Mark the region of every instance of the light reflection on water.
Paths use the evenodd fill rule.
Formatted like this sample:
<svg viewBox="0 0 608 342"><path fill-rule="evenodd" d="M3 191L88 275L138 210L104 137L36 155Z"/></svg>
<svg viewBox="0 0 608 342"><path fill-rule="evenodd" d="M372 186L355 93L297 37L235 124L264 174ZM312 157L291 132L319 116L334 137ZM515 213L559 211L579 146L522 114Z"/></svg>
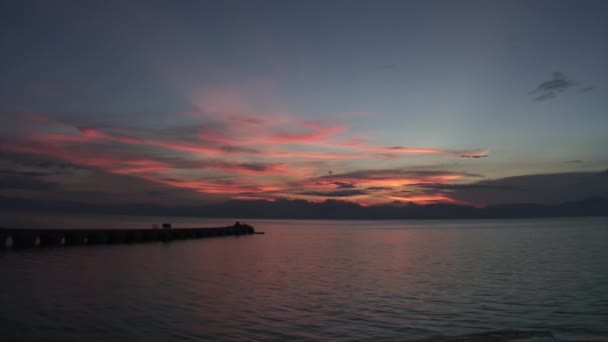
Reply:
<svg viewBox="0 0 608 342"><path fill-rule="evenodd" d="M480 221L276 221L246 220L267 235L260 235L120 246L78 247L41 250L12 251L0 253L0 318L1 336L8 340L54 339L59 340L236 340L405 340L440 334L457 334L499 329L547 329L563 339L608 340L608 219ZM177 226L228 225L232 220L171 219ZM150 218L131 218L128 227L149 227ZM93 221L99 224L120 226L114 218ZM44 223L57 227L52 218L43 218Z"/></svg>

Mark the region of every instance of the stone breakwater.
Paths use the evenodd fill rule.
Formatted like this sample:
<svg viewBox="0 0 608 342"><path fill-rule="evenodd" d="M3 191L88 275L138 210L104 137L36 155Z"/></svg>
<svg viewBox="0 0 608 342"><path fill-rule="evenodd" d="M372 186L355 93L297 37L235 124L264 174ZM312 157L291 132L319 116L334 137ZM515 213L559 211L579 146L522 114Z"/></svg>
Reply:
<svg viewBox="0 0 608 342"><path fill-rule="evenodd" d="M256 230L251 226L243 224L231 226L212 228L189 228L151 229L12 229L0 228L0 249L25 248L34 248L113 244L130 244L150 242L166 242L178 240L193 239L216 237L254 234Z"/></svg>

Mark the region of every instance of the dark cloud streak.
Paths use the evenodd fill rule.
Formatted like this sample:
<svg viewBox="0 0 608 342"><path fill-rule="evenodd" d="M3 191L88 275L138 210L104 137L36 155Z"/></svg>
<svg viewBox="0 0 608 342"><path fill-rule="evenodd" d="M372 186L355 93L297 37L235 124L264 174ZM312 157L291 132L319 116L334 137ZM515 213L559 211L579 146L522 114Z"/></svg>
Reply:
<svg viewBox="0 0 608 342"><path fill-rule="evenodd" d="M339 191L313 191L301 192L300 194L304 195L324 197L347 197L367 194L367 192L363 190L343 190Z"/></svg>
<svg viewBox="0 0 608 342"><path fill-rule="evenodd" d="M528 93L533 96L533 101L543 101L555 98L560 94L563 93L572 88L582 86L582 83L574 80L570 79L561 72L555 72L552 79L541 82L533 91ZM592 86L587 86L583 88L578 90L577 93L582 93L589 92L595 88Z"/></svg>

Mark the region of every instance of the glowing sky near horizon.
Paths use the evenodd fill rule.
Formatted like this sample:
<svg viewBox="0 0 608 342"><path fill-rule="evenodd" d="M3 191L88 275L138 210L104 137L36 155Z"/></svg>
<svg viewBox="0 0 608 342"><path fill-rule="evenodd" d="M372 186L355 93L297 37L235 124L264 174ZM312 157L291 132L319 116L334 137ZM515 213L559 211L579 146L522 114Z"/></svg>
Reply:
<svg viewBox="0 0 608 342"><path fill-rule="evenodd" d="M194 193L201 202L231 199L302 199L314 202L341 198L365 205L396 202L485 204L460 200L428 185L456 185L520 175L608 169L607 96L602 86L608 75L608 24L603 16L608 8L606 2L497 1L201 1L191 2L109 1L4 1L0 6L2 62L0 66L0 153L59 161L116 177L125 177ZM558 70L573 78L577 85L545 101L535 101L529 93ZM75 192L88 190L77 174L65 178L54 174L52 181L68 186ZM32 167L4 157L0 169L34 173ZM37 197L33 189L9 189L3 195ZM104 180L105 192L122 187L123 181Z"/></svg>

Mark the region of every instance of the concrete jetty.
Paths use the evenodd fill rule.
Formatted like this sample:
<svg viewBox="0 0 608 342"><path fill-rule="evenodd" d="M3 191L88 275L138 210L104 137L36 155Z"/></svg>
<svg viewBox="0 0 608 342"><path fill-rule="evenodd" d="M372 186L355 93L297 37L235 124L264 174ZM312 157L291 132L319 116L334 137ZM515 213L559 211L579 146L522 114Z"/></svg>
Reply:
<svg viewBox="0 0 608 342"><path fill-rule="evenodd" d="M0 249L49 247L95 245L112 244L129 244L151 242L166 242L178 240L254 234L255 230L252 226L245 224L238 224L231 226L212 228L191 228L135 229L16 229L0 228Z"/></svg>

